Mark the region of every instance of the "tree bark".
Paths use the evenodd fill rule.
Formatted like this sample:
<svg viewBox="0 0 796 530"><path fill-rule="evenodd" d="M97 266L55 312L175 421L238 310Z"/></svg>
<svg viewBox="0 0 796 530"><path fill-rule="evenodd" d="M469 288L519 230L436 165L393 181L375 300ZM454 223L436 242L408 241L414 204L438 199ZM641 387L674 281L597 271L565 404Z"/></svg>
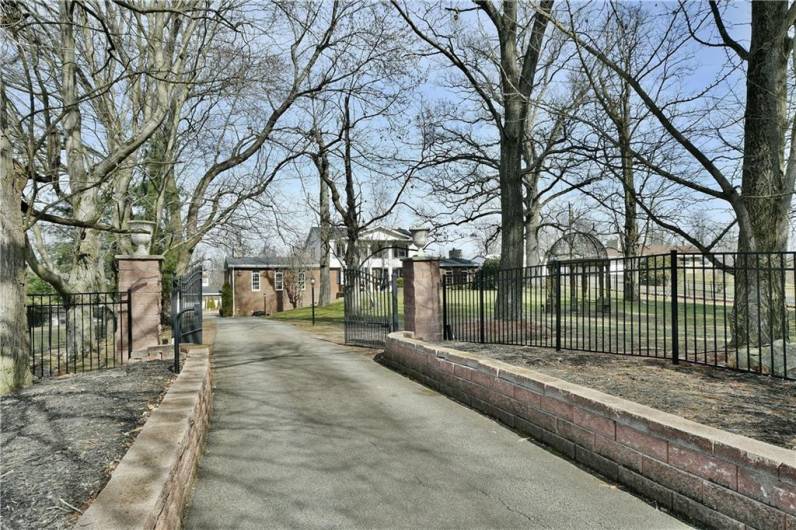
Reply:
<svg viewBox="0 0 796 530"><path fill-rule="evenodd" d="M29 351L27 323L25 306L26 298L26 247L24 227L20 203L25 180L24 176L14 172L10 140L6 133L8 126L4 83L0 78L0 176L0 257L0 345L0 395L31 384L32 380L29 362Z"/></svg>
<svg viewBox="0 0 796 530"><path fill-rule="evenodd" d="M500 265L501 275L498 279L496 306L496 318L511 320L520 318L522 307L522 284L515 279L524 263L524 224L522 160L529 100L549 18L538 13L534 18L531 34L521 61L517 44L517 2L508 1L503 4L503 12L498 16L494 15L500 41L501 88L503 96L504 117L500 133L499 181L501 209L501 254ZM544 11L550 12L554 2L547 0L541 4Z"/></svg>
<svg viewBox="0 0 796 530"><path fill-rule="evenodd" d="M330 210L329 203L329 189L324 179L320 179L319 186L319 234L320 238L319 281L319 295L318 304L322 306L328 305L331 301L330 266L331 242L332 231Z"/></svg>
<svg viewBox="0 0 796 530"><path fill-rule="evenodd" d="M329 162L325 144L319 128L315 126L313 130L313 135L318 147L318 153L312 157L314 163L319 174L319 236L320 240L319 273L319 296L318 305L325 306L331 302L330 264L332 230L330 206L330 187L328 182L330 178L329 169Z"/></svg>
<svg viewBox="0 0 796 530"><path fill-rule="evenodd" d="M793 194L793 174L786 173L784 168L785 136L787 125L787 72L790 41L780 30L788 9L788 1L753 2L750 47L748 58L746 103L744 129L744 152L741 195L750 220L750 230L740 230L738 246L739 252L782 252L787 250L788 236L788 216ZM733 335L737 344L757 347L769 344L778 338L788 340L788 330L782 326L787 312L782 284L783 274L779 257L741 255L736 258L734 320ZM773 268L767 266L770 259L774 260Z"/></svg>
<svg viewBox="0 0 796 530"><path fill-rule="evenodd" d="M525 242L525 267L535 267L541 264L540 255L540 250L539 233L541 218L540 211L541 205L534 201L530 204L526 205ZM530 202L526 198L526 202Z"/></svg>
<svg viewBox="0 0 796 530"><path fill-rule="evenodd" d="M619 145L621 164L621 175L623 188L624 210L623 237L622 248L624 260L623 275L623 298L627 301L634 301L638 299L638 264L635 260L639 254L639 234L637 220L637 211L633 163L633 156L630 143L630 113L629 108L630 88L626 82L622 80L622 87L618 128Z"/></svg>

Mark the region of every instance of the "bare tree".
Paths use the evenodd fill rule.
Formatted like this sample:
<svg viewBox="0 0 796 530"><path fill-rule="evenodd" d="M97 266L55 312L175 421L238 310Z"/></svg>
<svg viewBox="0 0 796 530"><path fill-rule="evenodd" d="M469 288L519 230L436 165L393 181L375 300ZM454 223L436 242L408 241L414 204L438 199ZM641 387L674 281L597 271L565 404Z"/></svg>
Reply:
<svg viewBox="0 0 796 530"><path fill-rule="evenodd" d="M125 172L125 163L156 131L164 119L170 98L180 89L186 73L186 53L202 18L175 9L146 14L109 4L63 0L57 7L46 3L3 3L3 21L5 65L2 101L4 112L3 137L11 140L12 149L5 151L6 164L10 166L17 185L3 189L5 202L22 207L22 223L12 222L25 242L25 259L31 268L70 300L69 293L96 289L102 281L101 232L115 230L106 217L107 194L117 176ZM122 82L129 82L146 101L136 111L135 126L109 130L114 91ZM69 227L74 249L64 269L57 268L47 254L40 223ZM26 362L20 340L6 337L4 329L3 354L14 366ZM23 314L2 313L3 321L24 322L24 283L12 293L18 300L13 309ZM16 260L1 272L4 278L25 277ZM75 343L76 329L67 334L74 353L81 347ZM9 332L24 336L24 330L14 329ZM143 41L158 45L137 47Z"/></svg>
<svg viewBox="0 0 796 530"><path fill-rule="evenodd" d="M456 17L471 12L483 14L493 30L498 42L499 96L489 93L490 79L481 69L481 62L467 57L461 47L457 47L454 32L444 32L442 18L446 16L445 10L438 7L426 8L415 14L396 0L392 0L393 6L412 29L436 54L442 57L468 81L472 90L480 97L483 108L490 116L498 130L500 155L498 168L500 195L501 235L501 269L521 268L524 260L523 185L522 162L531 97L549 15L553 6L553 0L543 0L538 10L527 22L518 16L518 2L506 1L499 8L490 0L477 0L472 8L453 8ZM498 304L501 314L507 318L513 318L519 315L521 305L520 292L512 288L500 291Z"/></svg>

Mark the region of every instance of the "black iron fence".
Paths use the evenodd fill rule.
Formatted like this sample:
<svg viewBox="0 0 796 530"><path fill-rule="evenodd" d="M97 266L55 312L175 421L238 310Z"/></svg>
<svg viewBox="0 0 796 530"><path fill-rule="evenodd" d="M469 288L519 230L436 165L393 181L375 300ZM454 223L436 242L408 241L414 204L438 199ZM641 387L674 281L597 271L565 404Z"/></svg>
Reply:
<svg viewBox="0 0 796 530"><path fill-rule="evenodd" d="M132 292L101 292L77 293L64 296L57 294L29 294L26 308L28 325L30 362L33 375L39 378L119 366L131 357L132 339L132 322L131 318Z"/></svg>
<svg viewBox="0 0 796 530"><path fill-rule="evenodd" d="M179 372L181 367L180 356L180 343L192 343L201 344L203 339L202 291L203 270L201 264L191 267L189 272L173 279L171 294L171 317L174 348L174 371Z"/></svg>
<svg viewBox="0 0 796 530"><path fill-rule="evenodd" d="M372 274L364 270L344 270L344 328L346 344L377 347L384 345L388 333L401 329L398 299L397 272L393 271L392 275L387 274L386 269L383 273Z"/></svg>
<svg viewBox="0 0 796 530"><path fill-rule="evenodd" d="M709 255L674 252L667 254L629 258L555 261L539 266L491 272L480 271L444 277L443 298L444 338L460 341L521 345L662 358L796 379L796 270L793 253L717 253Z"/></svg>

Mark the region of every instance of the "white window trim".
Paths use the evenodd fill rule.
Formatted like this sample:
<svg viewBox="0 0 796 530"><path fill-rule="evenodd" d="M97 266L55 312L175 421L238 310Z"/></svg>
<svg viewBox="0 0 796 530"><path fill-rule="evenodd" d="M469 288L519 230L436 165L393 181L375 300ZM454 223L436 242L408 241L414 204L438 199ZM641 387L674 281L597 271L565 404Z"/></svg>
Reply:
<svg viewBox="0 0 796 530"><path fill-rule="evenodd" d="M251 276L251 291L254 292L259 292L261 289L261 273L257 271L252 271ZM257 278L257 288L254 287L254 284L255 274Z"/></svg>
<svg viewBox="0 0 796 530"><path fill-rule="evenodd" d="M282 272L277 271L274 275L274 287L275 291L283 291L284 287L284 273Z"/></svg>
<svg viewBox="0 0 796 530"><path fill-rule="evenodd" d="M305 272L299 272L298 275L298 280L299 288L302 292L306 290L306 277Z"/></svg>

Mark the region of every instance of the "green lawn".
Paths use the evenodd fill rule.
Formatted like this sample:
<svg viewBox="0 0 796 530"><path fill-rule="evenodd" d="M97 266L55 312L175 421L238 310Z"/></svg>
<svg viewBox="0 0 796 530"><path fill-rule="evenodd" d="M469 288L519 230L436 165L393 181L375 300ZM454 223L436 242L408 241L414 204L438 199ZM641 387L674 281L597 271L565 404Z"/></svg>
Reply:
<svg viewBox="0 0 796 530"><path fill-rule="evenodd" d="M328 305L315 307L315 316L316 322L320 322L332 324L338 324L342 325L344 320L344 305L342 297ZM309 306L272 314L269 318L276 320L289 321L312 321L312 307Z"/></svg>
<svg viewBox="0 0 796 530"><path fill-rule="evenodd" d="M316 323L335 324L343 325L344 321L344 303L342 297L325 306L315 306L315 317ZM292 322L308 322L312 320L312 307L310 306L271 314L270 319ZM389 292L381 292L375 295L378 299L373 302L378 308L363 311L363 317L370 313L375 314L382 312L385 308L389 307ZM399 318L403 320L403 289L398 289L398 308Z"/></svg>

